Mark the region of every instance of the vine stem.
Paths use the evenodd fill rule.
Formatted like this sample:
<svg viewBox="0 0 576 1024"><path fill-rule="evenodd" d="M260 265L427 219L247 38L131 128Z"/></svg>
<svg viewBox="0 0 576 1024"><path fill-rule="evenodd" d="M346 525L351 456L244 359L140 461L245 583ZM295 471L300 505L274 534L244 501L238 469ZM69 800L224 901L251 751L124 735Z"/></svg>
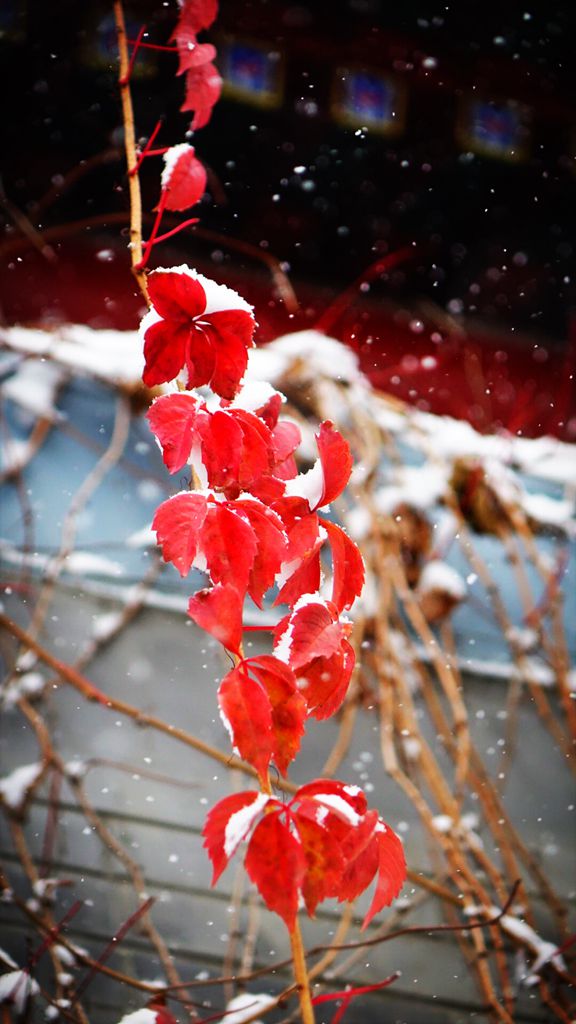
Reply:
<svg viewBox="0 0 576 1024"><path fill-rule="evenodd" d="M309 979L306 964L301 932L298 920L296 920L294 927L290 932L290 938L293 961L295 980L298 986L298 991L302 1020L302 1024L314 1024L315 1018L311 995Z"/></svg>
<svg viewBox="0 0 576 1024"><path fill-rule="evenodd" d="M310 979L308 974L300 926L297 917L294 926L289 932L293 962L294 977L297 987L300 1005L302 1024L315 1024L315 1019L311 996ZM261 792L269 796L273 793L269 773L267 772L265 777L260 777L259 781ZM241 647L238 654L233 657L235 667L241 664L244 657L243 647Z"/></svg>
<svg viewBox="0 0 576 1024"><path fill-rule="evenodd" d="M118 83L121 97L130 204L130 248L132 272L148 305L149 301L145 272L142 266L143 247L142 240L142 207L140 183L138 173L131 173L138 163L136 147L134 115L130 87L130 61L122 0L114 0L114 13L119 53L119 70Z"/></svg>

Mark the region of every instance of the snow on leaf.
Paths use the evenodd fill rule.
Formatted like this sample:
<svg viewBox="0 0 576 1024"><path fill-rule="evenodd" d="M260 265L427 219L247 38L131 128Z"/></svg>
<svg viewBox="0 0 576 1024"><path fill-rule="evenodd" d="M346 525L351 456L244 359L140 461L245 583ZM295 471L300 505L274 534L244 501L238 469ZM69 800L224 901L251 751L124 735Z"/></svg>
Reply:
<svg viewBox="0 0 576 1024"><path fill-rule="evenodd" d="M352 456L349 444L335 428L331 421L327 420L322 423L316 438L319 456L312 468L288 481L286 487L286 494L290 496L300 496L306 500L311 511L327 505L338 497L344 489L349 479L352 467Z"/></svg>
<svg viewBox="0 0 576 1024"><path fill-rule="evenodd" d="M275 637L275 647L280 644L288 631L290 641L287 661L294 671L316 658L329 657L339 649L342 641L350 631L350 625L340 621L336 609L317 595L308 594L300 598L289 617L278 625Z"/></svg>
<svg viewBox="0 0 576 1024"><path fill-rule="evenodd" d="M163 157L164 161L164 167L161 177L161 184L165 208L171 211L184 211L197 203L205 192L207 178L205 168L195 155L194 148L186 143L183 143L169 148Z"/></svg>
<svg viewBox="0 0 576 1024"><path fill-rule="evenodd" d="M242 595L230 584L217 583L214 587L197 591L189 600L188 607L188 614L199 627L209 633L228 650L234 653L239 653L242 642L242 618L243 602Z"/></svg>
<svg viewBox="0 0 576 1024"><path fill-rule="evenodd" d="M175 379L183 369L187 372L188 388L209 384L215 392L228 399L234 398L247 365L247 350L252 345L255 323L251 307L231 289L213 282L185 266L170 269L158 268L147 277L151 308L142 321L141 329L144 339L145 367L143 377L145 385L152 387Z"/></svg>
<svg viewBox="0 0 576 1024"><path fill-rule="evenodd" d="M279 813L268 813L259 823L252 834L245 860L246 871L258 889L268 908L281 916L290 931L294 928L298 906L299 893L306 869L306 862L301 843L291 832L288 826L281 821Z"/></svg>
<svg viewBox="0 0 576 1024"><path fill-rule="evenodd" d="M261 811L266 801L262 801L262 795L254 791L231 794L220 801L208 813L202 832L204 839L203 845L207 851L213 866L213 873L212 885L214 885L226 867L230 858L251 827L255 814ZM237 818L235 823L228 831L228 825L240 811L246 811L244 819ZM254 813L250 814L250 808Z"/></svg>

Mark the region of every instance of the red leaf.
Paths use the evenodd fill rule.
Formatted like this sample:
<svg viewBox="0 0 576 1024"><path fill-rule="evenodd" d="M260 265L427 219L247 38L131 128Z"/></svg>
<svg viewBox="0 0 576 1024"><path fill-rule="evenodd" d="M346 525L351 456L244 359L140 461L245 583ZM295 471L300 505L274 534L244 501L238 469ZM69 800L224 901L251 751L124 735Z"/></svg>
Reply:
<svg viewBox="0 0 576 1024"><path fill-rule="evenodd" d="M185 360L185 355L190 333L190 328L183 324L161 320L150 324L145 333L144 349L145 367L143 373L143 381L146 386L151 388L175 378L183 367Z"/></svg>
<svg viewBox="0 0 576 1024"><path fill-rule="evenodd" d="M274 601L274 605L283 604L293 607L303 595L316 593L320 587L321 575L320 550L322 543L320 536L315 543L315 547L299 560L287 564L290 569L295 562L296 566L284 583L284 574L285 568L283 565L279 580L280 590Z"/></svg>
<svg viewBox="0 0 576 1024"><path fill-rule="evenodd" d="M364 583L365 573L363 559L357 546L340 527L328 520L322 520L322 526L327 532L332 553L333 567L332 601L340 612L351 607L355 599L361 594Z"/></svg>
<svg viewBox="0 0 576 1024"><path fill-rule="evenodd" d="M294 928L298 906L298 897L306 866L304 854L301 844L291 832L288 826L282 823L278 813L267 813L257 826L252 835L245 861L245 865L248 875L257 887L268 908L281 916L290 931Z"/></svg>
<svg viewBox="0 0 576 1024"><path fill-rule="evenodd" d="M406 865L403 846L401 841L394 831L384 822L380 820L376 827L376 834L378 842L378 878L375 893L370 907L362 924L362 929L366 928L375 915L384 907L390 904L400 891L406 878Z"/></svg>
<svg viewBox="0 0 576 1024"><path fill-rule="evenodd" d="M250 574L248 589L250 595L256 604L261 608L264 594L272 586L285 554L287 542L282 523L278 516L270 509L253 498L240 498L234 504L236 509L248 519L257 540L257 548Z"/></svg>
<svg viewBox="0 0 576 1024"><path fill-rule="evenodd" d="M250 306L230 289L182 267L174 270L155 270L147 278L152 308L142 321L146 364L143 379L149 387L175 379L182 370L186 369L190 388L209 384L215 392L228 399L233 398L238 389L247 364L247 348L251 346L255 324Z"/></svg>
<svg viewBox="0 0 576 1024"><path fill-rule="evenodd" d="M243 601L242 596L231 584L217 584L213 587L204 589L199 591L189 599L188 613L198 626L210 634L228 650L236 654L240 651L242 640L242 623Z"/></svg>
<svg viewBox="0 0 576 1024"><path fill-rule="evenodd" d="M302 893L308 913L313 917L318 903L324 900L339 879L344 865L340 848L336 839L328 829L319 824L314 819L296 814L295 821L306 861L306 872L302 885Z"/></svg>
<svg viewBox="0 0 576 1024"><path fill-rule="evenodd" d="M365 794L360 787L332 779L317 779L300 787L294 797L294 801L300 801L312 799L328 807L330 811L337 814L350 824L357 824L356 819L364 816L367 811L367 802Z"/></svg>
<svg viewBox="0 0 576 1024"><path fill-rule="evenodd" d="M230 486L238 480L240 453L243 437L241 428L227 411L215 411L204 415L198 419L198 432L202 441L202 460L206 469L209 485L217 489L223 489Z"/></svg>
<svg viewBox="0 0 576 1024"><path fill-rule="evenodd" d="M275 392L265 403L264 405L256 409L256 415L263 420L270 430L273 431L277 424L282 404L282 396L279 392Z"/></svg>
<svg viewBox="0 0 576 1024"><path fill-rule="evenodd" d="M196 204L205 192L207 177L205 168L195 155L194 148L185 143L170 148L164 156L165 165L161 178L161 184L165 209L172 211L180 211L185 210Z"/></svg>
<svg viewBox="0 0 576 1024"><path fill-rule="evenodd" d="M291 479L297 474L297 468L293 455L301 441L301 433L297 425L288 421L282 421L276 425L272 432L275 461L275 475L283 479Z"/></svg>
<svg viewBox="0 0 576 1024"><path fill-rule="evenodd" d="M257 549L257 540L253 529L248 521L234 509L231 505L215 504L210 506L203 526L201 539L202 550L206 559L208 571L213 582L231 584L238 591L245 594Z"/></svg>
<svg viewBox="0 0 576 1024"><path fill-rule="evenodd" d="M327 894L336 897L341 901L353 901L366 889L374 877L378 868L379 859L378 852L378 841L374 830L379 820L377 811L373 810L366 813L362 822L357 828L350 830L347 836L342 839L341 846L345 864L345 870L337 886Z"/></svg>
<svg viewBox="0 0 576 1024"><path fill-rule="evenodd" d="M205 319L204 330L215 353L216 363L213 377L209 384L215 392L225 398L232 399L236 393L247 366L248 354L247 349L251 346L255 324L251 314L242 309L225 309L211 313Z"/></svg>
<svg viewBox="0 0 576 1024"><path fill-rule="evenodd" d="M233 744L240 756L255 768L261 780L266 780L274 746L270 700L258 681L251 679L241 665L227 674L221 683L218 692L218 704L231 732Z"/></svg>
<svg viewBox="0 0 576 1024"><path fill-rule="evenodd" d="M206 308L206 291L198 278L178 270L155 270L148 275L147 284L150 301L158 314L167 321L173 321L190 326L190 321L202 314Z"/></svg>
<svg viewBox="0 0 576 1024"><path fill-rule="evenodd" d="M253 819L248 812L245 816L246 827L243 833L241 825L242 819L237 819L232 825L240 823L240 827L235 829L235 833L240 836L237 843L233 842L234 835L231 829L226 837L227 826L235 814L252 806L254 811L259 812L262 807L262 802L257 792L243 792L233 794L223 799L209 811L202 832L204 839L204 844L213 866L213 873L212 886L216 883L242 839L249 830Z"/></svg>
<svg viewBox="0 0 576 1024"><path fill-rule="evenodd" d="M218 9L218 0L183 0L180 11L176 28L172 38L185 29L195 33L207 28L213 23L217 15Z"/></svg>
<svg viewBox="0 0 576 1024"><path fill-rule="evenodd" d="M319 504L323 506L335 500L343 491L351 474L353 460L349 444L335 428L330 421L324 421L320 427L320 433L316 435L320 460L324 476L323 496Z"/></svg>
<svg viewBox="0 0 576 1024"><path fill-rule="evenodd" d="M276 656L285 661L295 670L302 667L315 658L330 656L338 650L343 639L349 630L348 625L339 621L336 611L320 598L307 594L302 600L302 604L296 605L285 626L286 620L278 625L275 636L275 648L282 649L282 655L275 650Z"/></svg>
<svg viewBox="0 0 576 1024"><path fill-rule="evenodd" d="M242 409L231 409L230 413L240 425L243 434L238 481L241 489L249 489L251 483L269 472L273 467L272 435L267 426L256 416Z"/></svg>
<svg viewBox="0 0 576 1024"><path fill-rule="evenodd" d="M160 443L164 462L171 474L177 472L188 462L193 444L196 416L200 403L194 396L185 394L168 394L155 399L148 411L147 416L151 429Z"/></svg>
<svg viewBox="0 0 576 1024"><path fill-rule="evenodd" d="M306 700L310 714L318 720L323 720L335 714L345 699L355 662L354 650L348 642L344 640L339 650L329 657L319 657L306 664L298 673L300 691Z"/></svg>
<svg viewBox="0 0 576 1024"><path fill-rule="evenodd" d="M194 111L195 115L191 123L191 129L196 130L205 126L209 121L213 107L220 97L222 86L222 79L214 64L210 62L192 68L186 72L186 90L185 99L180 109L182 111Z"/></svg>
<svg viewBox="0 0 576 1024"><path fill-rule="evenodd" d="M271 707L273 739L274 744L272 758L282 775L286 775L288 766L298 753L302 737L305 732L305 722L307 715L307 707L304 699L297 689L295 676L290 668L282 662L270 655L263 655L244 662L245 667L255 676L268 695Z"/></svg>
<svg viewBox="0 0 576 1024"><path fill-rule="evenodd" d="M274 509L280 516L285 526L288 538L288 547L278 580L279 592L273 604L277 605L283 603L293 606L303 594L316 593L320 584L320 549L322 545L322 539L319 532L319 521L316 515L309 512L307 502L300 497L292 496L280 500L274 503Z"/></svg>
<svg viewBox="0 0 576 1024"><path fill-rule="evenodd" d="M206 43L198 43L195 32L181 29L174 34L176 41L179 59L178 76L182 75L192 69L213 61L216 57L216 49L212 44Z"/></svg>
<svg viewBox="0 0 576 1024"><path fill-rule="evenodd" d="M191 568L198 550L200 532L205 521L208 509L207 501L204 496L187 492L180 492L160 505L155 514L151 527L156 531L158 542L161 546L164 560L172 562L182 576L186 576Z"/></svg>

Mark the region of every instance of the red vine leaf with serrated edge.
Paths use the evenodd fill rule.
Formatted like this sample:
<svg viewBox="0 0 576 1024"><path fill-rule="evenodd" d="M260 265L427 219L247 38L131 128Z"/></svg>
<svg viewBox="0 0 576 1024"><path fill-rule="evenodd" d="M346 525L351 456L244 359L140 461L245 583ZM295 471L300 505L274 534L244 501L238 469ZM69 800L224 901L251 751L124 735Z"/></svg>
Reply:
<svg viewBox="0 0 576 1024"><path fill-rule="evenodd" d="M365 577L365 571L362 556L357 546L345 532L342 528L326 519L322 519L322 527L327 533L332 555L333 575L331 600L339 612L350 608L363 589Z"/></svg>
<svg viewBox="0 0 576 1024"><path fill-rule="evenodd" d="M290 930L294 928L300 895L304 901L309 914L313 915L319 902L330 896L341 901L355 899L377 875L376 891L363 924L364 928L376 913L396 897L405 879L406 870L401 841L375 811L368 810L365 796L359 788L334 780L317 780L300 788L286 806L273 797L237 794L222 801L209 813L203 832L216 880L243 839L247 844L245 867L268 907L282 917Z"/></svg>
<svg viewBox="0 0 576 1024"><path fill-rule="evenodd" d="M250 839L245 860L246 871L258 889L268 908L281 916L292 932L297 914L300 890L306 871L306 861L301 842L280 819L280 814L277 810L265 815L256 827Z"/></svg>
<svg viewBox="0 0 576 1024"><path fill-rule="evenodd" d="M234 745L240 756L254 767L262 780L266 779L270 763L274 761L279 771L284 775L299 749L307 713L306 702L297 689L296 680L290 668L269 654L244 660L224 677L218 692L218 700L222 715Z"/></svg>
<svg viewBox="0 0 576 1024"><path fill-rule="evenodd" d="M189 599L188 608L188 614L198 626L210 634L228 650L236 654L240 652L242 641L243 596L232 584L217 584L213 587L199 590Z"/></svg>
<svg viewBox="0 0 576 1024"><path fill-rule="evenodd" d="M255 325L252 308L232 290L223 285L219 285L185 267L160 269L151 272L147 280L151 309L142 320L141 329L144 339L145 368L143 378L145 384L151 387L173 380L184 370L189 388L209 384L215 392L225 398L232 399L238 390L247 365L248 349L252 344Z"/></svg>
<svg viewBox="0 0 576 1024"><path fill-rule="evenodd" d="M245 838L253 822L260 813L268 798L262 799L262 795L253 791L233 794L224 798L209 811L203 830L204 843L213 867L212 886L216 883L239 845Z"/></svg>
<svg viewBox="0 0 576 1024"><path fill-rule="evenodd" d="M307 594L297 602L291 614L280 621L276 627L274 641L274 655L291 666L297 676L299 689L308 704L309 713L318 719L324 719L335 713L344 700L355 663L354 651L346 638L351 630L351 623L338 617L338 611L334 605L313 594Z"/></svg>
<svg viewBox="0 0 576 1024"><path fill-rule="evenodd" d="M331 603L324 600L317 594L306 594L296 603L292 612L279 623L275 630L274 649L276 656L287 663L295 671L308 664L316 658L329 657L341 648L342 641L350 634L351 623L339 619L337 609Z"/></svg>
<svg viewBox="0 0 576 1024"><path fill-rule="evenodd" d="M242 664L226 675L220 685L218 692L218 701L222 717L231 737L234 748L241 757L255 768L261 781L265 781L274 750L274 740L272 728L272 711L270 701L266 692L257 681L253 680L243 668Z"/></svg>
<svg viewBox="0 0 576 1024"><path fill-rule="evenodd" d="M207 179L206 170L195 154L195 149L186 142L169 148L163 157L164 161L164 167L161 177L161 184L164 208L171 211L183 211L195 205L201 198L205 192Z"/></svg>
<svg viewBox="0 0 576 1024"><path fill-rule="evenodd" d="M222 79L214 64L210 62L191 67L186 73L186 90L184 102L180 108L181 112L194 111L194 116L190 126L193 131L201 129L209 122L213 108L220 96L222 88Z"/></svg>
<svg viewBox="0 0 576 1024"><path fill-rule="evenodd" d="M320 426L319 432L316 436L319 457L312 468L288 481L285 492L287 496L298 496L305 499L310 511L326 506L340 495L348 482L352 467L352 457L350 447L348 443L330 421L324 421Z"/></svg>

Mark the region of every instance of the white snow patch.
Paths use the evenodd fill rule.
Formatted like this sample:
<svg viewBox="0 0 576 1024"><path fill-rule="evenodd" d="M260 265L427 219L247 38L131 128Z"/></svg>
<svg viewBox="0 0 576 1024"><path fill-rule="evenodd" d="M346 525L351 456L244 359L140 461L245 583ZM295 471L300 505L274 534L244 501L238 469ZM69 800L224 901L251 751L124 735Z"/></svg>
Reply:
<svg viewBox="0 0 576 1024"><path fill-rule="evenodd" d="M232 401L230 408L237 408L254 413L266 405L275 395L280 394L284 403L286 398L266 381L253 379L245 380L240 390Z"/></svg>
<svg viewBox="0 0 576 1024"><path fill-rule="evenodd" d="M95 330L83 325L72 324L63 326L52 332L21 327L3 328L1 335L2 342L13 350L44 355L61 364L114 383L134 383L140 381L144 365L142 346L137 332L99 329Z"/></svg>
<svg viewBox="0 0 576 1024"><path fill-rule="evenodd" d="M265 1010L274 1005L275 1000L271 995L263 994L241 993L228 1002L226 1009L226 1013L222 1020L229 1024L243 1024L252 1019L255 1013L261 1010ZM262 1024L258 1020L253 1024Z"/></svg>
<svg viewBox="0 0 576 1024"><path fill-rule="evenodd" d="M91 630L93 638L99 641L103 641L109 638L120 626L124 617L122 611L115 611L94 616Z"/></svg>
<svg viewBox="0 0 576 1024"><path fill-rule="evenodd" d="M228 821L225 831L224 850L227 857L231 857L240 843L247 838L258 817L270 798L267 794L259 793L254 801L233 814Z"/></svg>
<svg viewBox="0 0 576 1024"><path fill-rule="evenodd" d="M203 312L207 314L225 310L243 310L253 315L253 307L242 298L237 292L225 285L219 284L186 265L182 265L175 267L167 268L163 267L155 268L154 273L163 273L180 274L196 280L204 290L206 297L206 306ZM147 318L148 314L143 318L141 325L141 331ZM202 319L200 314L198 319Z"/></svg>
<svg viewBox="0 0 576 1024"><path fill-rule="evenodd" d="M446 563L440 560L432 560L425 564L418 583L418 590L421 594L437 591L447 594L458 601L464 600L466 593L466 585L459 573Z"/></svg>
<svg viewBox="0 0 576 1024"><path fill-rule="evenodd" d="M18 969L18 965L6 951L0 947L0 960L6 965L14 969Z"/></svg>
<svg viewBox="0 0 576 1024"><path fill-rule="evenodd" d="M0 780L0 796L5 804L13 810L18 811L23 806L29 789L36 782L43 770L43 765L39 762L19 767L11 773Z"/></svg>
<svg viewBox="0 0 576 1024"><path fill-rule="evenodd" d="M120 577L124 572L123 566L119 563L99 555L95 555L89 552L79 551L71 552L66 558L65 563L65 568L67 572L75 575L92 574Z"/></svg>
<svg viewBox="0 0 576 1024"><path fill-rule="evenodd" d="M28 973L22 970L16 970L7 973L0 976L0 1004L9 1005L13 1005L17 1013L23 1013L27 1002L28 998L37 994L40 990L36 981L32 979Z"/></svg>
<svg viewBox="0 0 576 1024"><path fill-rule="evenodd" d="M440 814L433 817L432 823L437 832L443 834L448 833L452 828L454 824L452 817L446 814Z"/></svg>
<svg viewBox="0 0 576 1024"><path fill-rule="evenodd" d="M61 369L57 366L45 360L28 359L21 364L18 369L3 385L3 395L37 416L52 419L61 419L62 415L55 408L55 403L57 392L65 377Z"/></svg>
<svg viewBox="0 0 576 1024"><path fill-rule="evenodd" d="M156 1012L148 1008L142 1008L127 1015L123 1016L119 1024L156 1024L157 1016Z"/></svg>
<svg viewBox="0 0 576 1024"><path fill-rule="evenodd" d="M169 148L163 155L164 167L161 176L161 186L163 190L168 186L177 163L181 157L187 152L194 153L194 148L186 143L180 143Z"/></svg>
<svg viewBox="0 0 576 1024"><path fill-rule="evenodd" d="M314 795L313 799L333 809L338 814L354 826L358 825L362 819L360 815L350 806L344 798L336 794L329 794L319 793Z"/></svg>
<svg viewBox="0 0 576 1024"><path fill-rule="evenodd" d="M525 513L538 523L547 526L570 531L574 531L574 502L567 500L558 500L543 494L525 493L521 503ZM574 471L576 479L576 465Z"/></svg>
<svg viewBox="0 0 576 1024"><path fill-rule="evenodd" d="M324 492L324 472L320 459L317 459L311 469L304 473L299 474L292 479L286 482L285 495L302 497L307 501L310 509L314 511L321 503Z"/></svg>
<svg viewBox="0 0 576 1024"><path fill-rule="evenodd" d="M157 547L157 542L156 533L149 525L131 534L126 540L127 546L131 548L138 548Z"/></svg>

